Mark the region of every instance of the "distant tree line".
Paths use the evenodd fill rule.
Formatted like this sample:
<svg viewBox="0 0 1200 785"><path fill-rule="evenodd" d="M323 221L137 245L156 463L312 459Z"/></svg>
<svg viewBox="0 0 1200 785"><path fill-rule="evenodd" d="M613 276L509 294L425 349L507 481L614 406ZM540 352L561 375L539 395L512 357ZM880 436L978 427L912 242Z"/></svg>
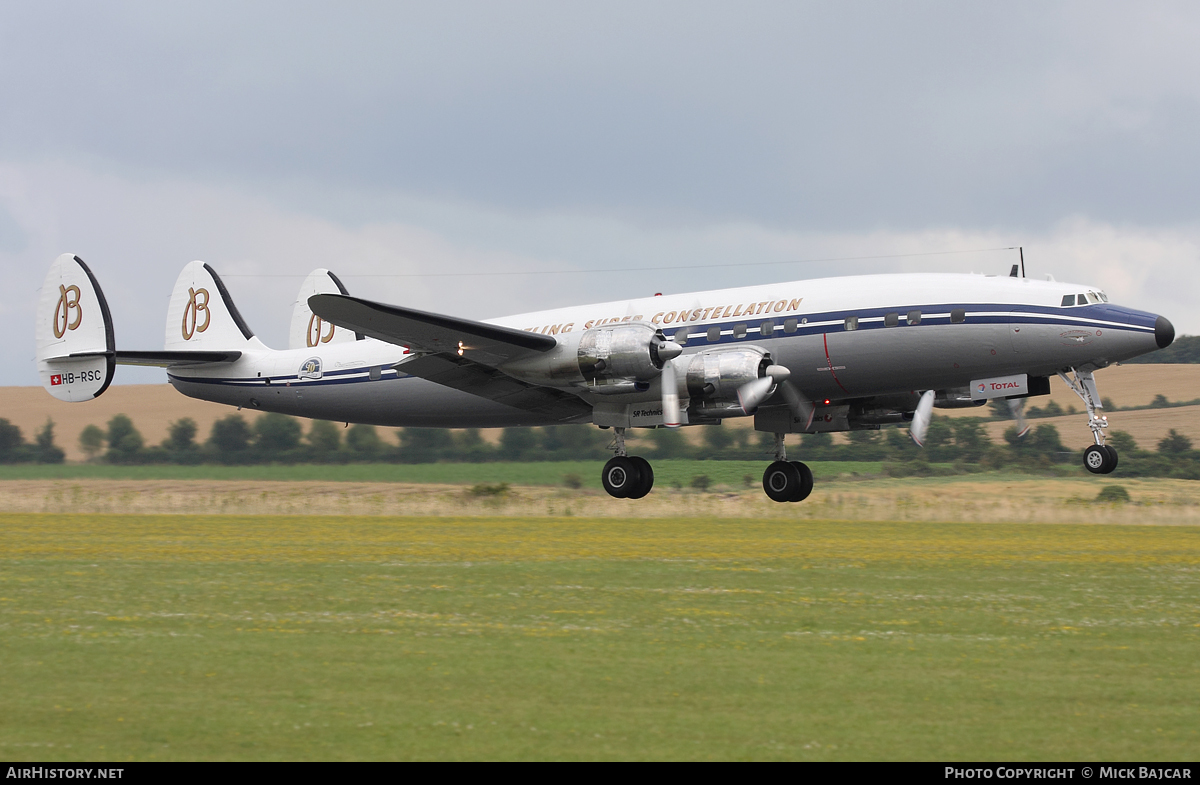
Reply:
<svg viewBox="0 0 1200 785"><path fill-rule="evenodd" d="M1157 350L1130 360L1123 361L1122 364L1187 364L1200 363L1200 336L1181 336L1176 338L1172 344L1166 348Z"/></svg>
<svg viewBox="0 0 1200 785"><path fill-rule="evenodd" d="M238 413L215 421L206 440L198 441L198 425L189 417L170 423L167 436L159 445L148 445L128 415L115 415L104 428L89 424L80 434L78 443L90 460L115 464L216 464L397 462L401 463L604 460L613 432L586 425L502 429L498 443L486 442L478 429L456 430L412 428L397 429L390 440L371 425L342 426L328 421L312 421L306 433L298 419L270 412L250 423ZM1036 424L1023 439L1009 426L1001 443L992 442L981 417L933 417L923 448L916 446L903 428L849 432L845 443L835 444L831 434L803 434L798 447L792 437L790 455L813 461L881 461L893 477L1000 469L1042 471L1061 465L1076 468L1081 452L1064 446L1054 425ZM769 460L774 448L773 434L718 425L701 427L700 444L691 443L683 430L635 429L627 435L631 451L651 459ZM1172 429L1152 450L1142 449L1127 432L1111 432L1109 442L1120 452L1120 473L1125 476L1166 476L1200 480L1200 452L1187 437ZM49 420L28 444L18 427L0 418L0 463L62 463L65 454L54 442L54 423Z"/></svg>
<svg viewBox="0 0 1200 785"><path fill-rule="evenodd" d="M44 426L37 432L32 443L27 443L20 428L6 419L0 418L0 464L19 463L62 463L65 457L64 453L54 442L54 422L48 418Z"/></svg>

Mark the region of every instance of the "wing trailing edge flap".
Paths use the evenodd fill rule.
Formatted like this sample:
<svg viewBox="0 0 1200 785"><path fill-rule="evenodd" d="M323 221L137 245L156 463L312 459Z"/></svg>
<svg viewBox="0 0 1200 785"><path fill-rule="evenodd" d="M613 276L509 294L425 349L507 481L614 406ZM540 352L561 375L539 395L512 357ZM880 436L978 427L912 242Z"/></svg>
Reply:
<svg viewBox="0 0 1200 785"><path fill-rule="evenodd" d="M397 371L506 405L563 422L590 422L592 409L590 405L572 393L554 388L532 385L513 378L500 371L456 354L435 353L408 358L394 366Z"/></svg>
<svg viewBox="0 0 1200 785"><path fill-rule="evenodd" d="M551 350L557 346L555 337L465 319L383 304L346 295L330 294L315 294L308 301L310 309L321 318L339 327L355 331L388 343L405 347L416 353L442 353L462 356L485 365L491 366Z"/></svg>

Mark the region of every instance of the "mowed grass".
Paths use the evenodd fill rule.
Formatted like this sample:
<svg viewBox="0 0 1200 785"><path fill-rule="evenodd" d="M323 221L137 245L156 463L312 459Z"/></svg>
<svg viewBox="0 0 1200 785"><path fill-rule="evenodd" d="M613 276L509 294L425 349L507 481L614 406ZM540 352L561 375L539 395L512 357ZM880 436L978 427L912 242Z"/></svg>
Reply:
<svg viewBox="0 0 1200 785"><path fill-rule="evenodd" d="M1195 760L1200 744L1200 529L1185 527L605 519L8 515L0 515L0 752L7 760L535 758Z"/></svg>
<svg viewBox="0 0 1200 785"><path fill-rule="evenodd" d="M599 489L603 460L588 461L403 464L358 464L324 465L318 464L223 466L215 465L181 466L166 465L126 466L103 464L64 464L54 465L20 464L0 465L0 480L59 479L170 480L228 480L427 483L455 484L508 483L515 485L563 485L566 475L576 475L584 487ZM657 460L653 462L656 486L668 488L673 481L688 486L697 475L707 475L714 484L743 487L748 476L752 485L761 483L762 474L771 460L765 455L762 461L741 461ZM848 462L827 461L808 463L817 478L836 477L842 474L879 474L882 470L882 462Z"/></svg>

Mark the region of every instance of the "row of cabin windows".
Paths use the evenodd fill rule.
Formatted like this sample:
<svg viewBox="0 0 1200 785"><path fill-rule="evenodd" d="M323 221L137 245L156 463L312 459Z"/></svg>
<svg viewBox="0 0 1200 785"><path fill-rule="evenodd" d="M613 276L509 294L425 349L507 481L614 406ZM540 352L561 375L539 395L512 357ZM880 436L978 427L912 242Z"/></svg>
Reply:
<svg viewBox="0 0 1200 785"><path fill-rule="evenodd" d="M676 331L672 340L681 345L686 345L690 339L698 339L703 336L710 343L719 342L722 332L720 325L715 325L704 331L691 332L689 327ZM794 334L799 326L807 323L807 319L788 318L783 321L782 330L785 334ZM759 330L761 337L768 338L779 328L773 320L768 320L761 323ZM738 323L732 329L732 336L736 339L746 338L750 327L745 323ZM922 320L921 310L912 310L905 315L905 320L908 325L920 325ZM952 323L963 323L966 319L965 309L958 308L951 311L950 317ZM884 323L887 327L899 326L900 314L896 312L885 314ZM848 331L858 330L859 324L859 316L846 317L843 328Z"/></svg>
<svg viewBox="0 0 1200 785"><path fill-rule="evenodd" d="M1104 292L1089 292L1085 293L1064 295L1060 307L1065 307L1079 305L1096 304L1102 302L1108 303L1108 299Z"/></svg>
<svg viewBox="0 0 1200 785"><path fill-rule="evenodd" d="M891 312L884 315L884 327L897 327L900 323L900 312ZM921 310L913 310L906 314L905 320L908 325L919 325L922 320ZM952 323L965 323L966 315L965 309L958 308L951 311L950 318ZM859 324L859 316L846 317L843 328L848 331L858 330Z"/></svg>

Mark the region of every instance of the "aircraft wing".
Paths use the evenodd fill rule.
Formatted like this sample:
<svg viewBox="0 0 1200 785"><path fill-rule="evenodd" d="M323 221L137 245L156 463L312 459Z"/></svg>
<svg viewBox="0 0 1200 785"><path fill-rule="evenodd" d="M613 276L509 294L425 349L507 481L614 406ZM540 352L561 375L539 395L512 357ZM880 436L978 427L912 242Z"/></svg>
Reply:
<svg viewBox="0 0 1200 785"><path fill-rule="evenodd" d="M566 422L590 420L591 407L575 394L565 390L530 384L509 376L495 366L509 361L547 351L557 346L556 338L530 332L379 303L344 295L318 294L309 298L309 307L319 317L340 327L408 348L416 354L394 366L397 371L526 411Z"/></svg>
<svg viewBox="0 0 1200 785"><path fill-rule="evenodd" d="M468 358L487 365L495 365L553 349L558 344L553 337L520 330L380 303L341 294L315 294L308 301L310 309L321 318L336 325L386 342L405 347L416 353L445 353Z"/></svg>

